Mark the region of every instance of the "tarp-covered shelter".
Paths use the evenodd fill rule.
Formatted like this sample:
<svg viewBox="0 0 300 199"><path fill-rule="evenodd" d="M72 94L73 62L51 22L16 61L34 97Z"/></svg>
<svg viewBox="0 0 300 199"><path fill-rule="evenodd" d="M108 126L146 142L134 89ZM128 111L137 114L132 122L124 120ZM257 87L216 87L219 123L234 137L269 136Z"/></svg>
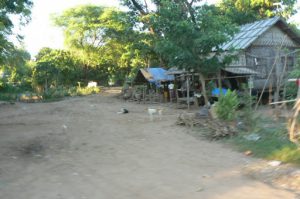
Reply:
<svg viewBox="0 0 300 199"><path fill-rule="evenodd" d="M135 85L136 84L140 84L151 83L157 85L158 87L161 83L166 82L174 81L174 75L168 75L166 70L162 68L156 67L158 68L152 68L140 69L137 74L134 80Z"/></svg>

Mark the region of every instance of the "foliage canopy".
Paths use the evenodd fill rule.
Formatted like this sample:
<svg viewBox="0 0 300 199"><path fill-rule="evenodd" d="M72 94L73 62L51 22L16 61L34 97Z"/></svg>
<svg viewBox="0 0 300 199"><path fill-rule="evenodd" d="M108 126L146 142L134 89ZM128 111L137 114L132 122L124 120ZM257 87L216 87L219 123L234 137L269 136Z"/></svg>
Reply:
<svg viewBox="0 0 300 199"><path fill-rule="evenodd" d="M30 10L32 5L32 1L30 0L1 0L0 3L0 64L3 64L11 54L12 51L14 51L14 45L10 42L9 41L8 36L12 34L12 29L14 25L11 19L11 16L14 15L19 17L20 24L25 24L30 18L30 14L31 14ZM21 36L18 36L19 39L21 39Z"/></svg>
<svg viewBox="0 0 300 199"><path fill-rule="evenodd" d="M282 1L274 0L222 0L219 5L224 14L232 19L236 23L240 25L252 22L256 20L262 19L275 16L280 16L286 19L290 18L296 11L295 5L298 0L286 0Z"/></svg>

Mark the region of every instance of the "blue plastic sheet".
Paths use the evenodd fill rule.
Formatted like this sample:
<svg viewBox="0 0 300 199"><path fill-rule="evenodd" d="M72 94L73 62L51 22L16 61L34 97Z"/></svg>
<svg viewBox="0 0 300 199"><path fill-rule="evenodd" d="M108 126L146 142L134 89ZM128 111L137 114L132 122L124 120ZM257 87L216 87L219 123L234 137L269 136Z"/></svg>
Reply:
<svg viewBox="0 0 300 199"><path fill-rule="evenodd" d="M160 82L165 81L173 81L175 79L174 76L175 75L167 75L166 73L167 71L165 69L161 68L148 68L147 70L151 75L154 78L148 81L152 83L153 83L158 87L160 86Z"/></svg>
<svg viewBox="0 0 300 199"><path fill-rule="evenodd" d="M212 95L215 96L219 96L220 94L220 89L218 88L214 88L212 91ZM222 91L223 96L224 95L226 94L228 89L222 88L221 93Z"/></svg>

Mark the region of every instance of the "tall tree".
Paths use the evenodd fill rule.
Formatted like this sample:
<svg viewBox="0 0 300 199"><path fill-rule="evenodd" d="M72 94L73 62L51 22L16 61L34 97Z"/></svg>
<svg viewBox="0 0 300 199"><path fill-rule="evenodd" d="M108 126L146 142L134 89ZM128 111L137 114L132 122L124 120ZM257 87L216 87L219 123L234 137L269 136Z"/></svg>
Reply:
<svg viewBox="0 0 300 199"><path fill-rule="evenodd" d="M42 48L36 57L36 65L33 70L33 82L34 86L43 86L45 90L51 86L61 86L59 85L68 86L73 86L77 84L77 82L81 80L82 76L82 72L79 60L74 57L71 52L61 50L57 50L48 48Z"/></svg>
<svg viewBox="0 0 300 199"><path fill-rule="evenodd" d="M280 16L287 19L297 12L295 6L297 0L286 0L282 1L274 0L222 0L219 6L227 16L233 19L235 23L239 24L239 25L255 21L256 20L270 17L275 16Z"/></svg>
<svg viewBox="0 0 300 199"><path fill-rule="evenodd" d="M144 40L137 40L142 37L140 35L143 33L138 33L133 30L133 25L131 17L125 13L115 9L89 5L84 5L66 10L62 15L53 17L55 24L63 28L65 35L65 42L68 48L79 56L84 64L84 70L86 75L86 79L89 79L88 74L96 68L103 67L102 72L106 71L108 75L112 76L120 70L130 71L132 64L131 60L136 60L140 54L138 48L134 47L145 44Z"/></svg>
<svg viewBox="0 0 300 199"><path fill-rule="evenodd" d="M0 65L0 71L6 75L2 78L0 78L2 83L6 85L11 84L17 85L20 86L27 86L27 88L30 84L31 69L28 65L28 63L30 59L30 55L26 50L22 49L14 49L11 53L11 54L7 59L4 64Z"/></svg>
<svg viewBox="0 0 300 199"><path fill-rule="evenodd" d="M7 59L10 54L13 50L14 48L13 44L9 41L8 36L12 34L12 29L14 25L11 19L11 15L15 15L19 17L20 24L25 24L30 18L30 10L32 6L32 1L30 0L1 0L0 3L0 64L3 64ZM17 37L21 38L20 36Z"/></svg>
<svg viewBox="0 0 300 199"><path fill-rule="evenodd" d="M139 15L137 23L143 23L143 27L151 34L155 36L154 48L155 52L163 57L169 66L176 66L188 70L192 70L200 74L200 79L204 96L207 102L205 83L205 77L210 73L216 73L228 60L228 56L220 61L219 56L223 51L219 46L223 43L227 41L236 29L229 19L223 16L218 8L214 6L206 6L208 5L199 6L200 1L176 0L158 0L149 2L145 1L129 0L123 0L124 5L127 5L133 15ZM155 8L151 10L147 7L150 3L154 4Z"/></svg>

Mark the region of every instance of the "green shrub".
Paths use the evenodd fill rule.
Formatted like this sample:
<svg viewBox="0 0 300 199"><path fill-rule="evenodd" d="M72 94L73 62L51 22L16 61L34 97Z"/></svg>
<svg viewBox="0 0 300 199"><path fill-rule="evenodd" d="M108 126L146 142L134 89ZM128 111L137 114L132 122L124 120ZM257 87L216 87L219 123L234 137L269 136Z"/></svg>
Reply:
<svg viewBox="0 0 300 199"><path fill-rule="evenodd" d="M295 82L287 82L286 87L286 99L295 99L297 96L298 87ZM300 76L300 60L298 60L298 62L296 66L295 66L291 72L289 72L288 77L289 78L299 78Z"/></svg>
<svg viewBox="0 0 300 199"><path fill-rule="evenodd" d="M243 123L245 127L246 127L248 131L254 130L257 124L257 121L259 118L255 111L254 110L253 105L254 105L256 101L256 97L254 96L250 96L249 93L242 93L239 97L239 103L240 109L238 113L239 118Z"/></svg>
<svg viewBox="0 0 300 199"><path fill-rule="evenodd" d="M100 92L100 88L98 87L72 87L68 88L60 86L52 88L50 88L42 93L41 94L43 100L46 101L54 101L62 99L67 96L83 96L92 94L96 94ZM31 97L37 95L29 91L25 91L20 89L20 88L9 85L6 85L4 90L4 87L1 91L0 89L0 100L5 101L14 101L18 100L20 96L24 94L26 96Z"/></svg>
<svg viewBox="0 0 300 199"><path fill-rule="evenodd" d="M254 157L264 158L271 160L278 160L284 162L294 163L300 166L300 151L298 147L293 143L289 141L288 135L285 122L280 122L274 123L274 121L267 118L261 117L257 122L257 127L255 131L245 132L240 133L236 136L227 141L233 144L238 150L243 152L248 150L252 151ZM260 138L256 141L246 139L245 137L254 133Z"/></svg>
<svg viewBox="0 0 300 199"><path fill-rule="evenodd" d="M226 94L220 96L217 103L216 104L216 113L219 119L225 120L227 121L231 121L235 119L236 113L239 103L238 97L235 91L232 91L228 90Z"/></svg>
<svg viewBox="0 0 300 199"><path fill-rule="evenodd" d="M77 91L76 89L77 95L81 96L93 94L96 94L100 92L100 88L98 87L87 87L81 88L83 87L77 87Z"/></svg>
<svg viewBox="0 0 300 199"><path fill-rule="evenodd" d="M68 89L68 95L71 96L77 96L77 87L72 87Z"/></svg>
<svg viewBox="0 0 300 199"><path fill-rule="evenodd" d="M0 91L0 101L16 101L18 97L16 93L1 93Z"/></svg>
<svg viewBox="0 0 300 199"><path fill-rule="evenodd" d="M295 82L287 82L286 89L286 99L291 99L289 100L294 99L297 97L298 87Z"/></svg>
<svg viewBox="0 0 300 199"><path fill-rule="evenodd" d="M44 92L43 95L42 94L44 100L49 101L54 100L58 100L63 98L67 96L70 96L69 91L69 89L61 86L55 88L51 88Z"/></svg>

